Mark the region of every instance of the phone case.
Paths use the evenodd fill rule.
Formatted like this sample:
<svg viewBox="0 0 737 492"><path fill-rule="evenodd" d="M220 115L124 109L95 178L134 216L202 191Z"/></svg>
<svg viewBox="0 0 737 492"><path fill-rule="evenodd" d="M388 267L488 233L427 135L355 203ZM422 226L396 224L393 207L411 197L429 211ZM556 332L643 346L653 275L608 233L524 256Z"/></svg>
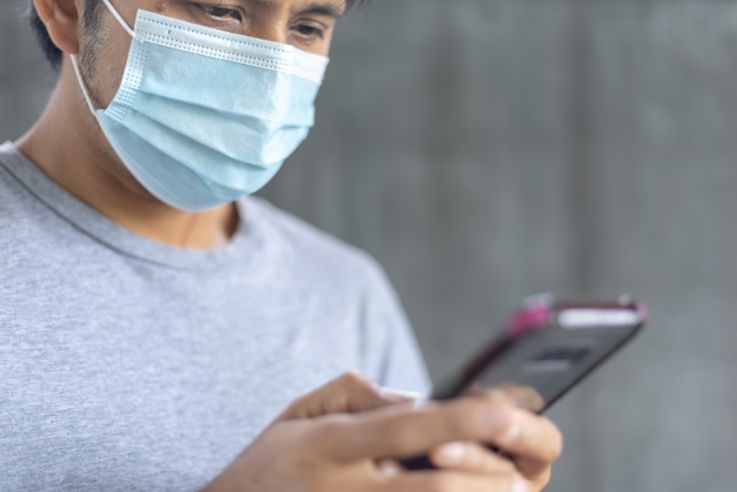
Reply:
<svg viewBox="0 0 737 492"><path fill-rule="evenodd" d="M431 399L442 400L457 398L472 389L508 385L520 386L533 390L540 401L539 413L544 412L636 336L640 332L648 317L647 309L626 295L613 302L556 302L552 295L546 294L529 298L507 323L503 335L492 342L457 373L436 388ZM401 461L406 469L414 470L434 468L426 456Z"/></svg>

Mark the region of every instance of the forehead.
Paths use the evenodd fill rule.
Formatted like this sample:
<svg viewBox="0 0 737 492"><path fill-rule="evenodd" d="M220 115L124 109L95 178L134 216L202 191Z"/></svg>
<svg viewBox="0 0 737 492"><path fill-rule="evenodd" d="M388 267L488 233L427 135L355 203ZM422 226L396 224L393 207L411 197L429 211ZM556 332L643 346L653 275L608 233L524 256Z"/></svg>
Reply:
<svg viewBox="0 0 737 492"><path fill-rule="evenodd" d="M333 11L344 13L346 9L356 3L356 0L210 0L205 2L214 6L221 6L225 7L235 5L239 5L247 7L267 9L283 9L297 11L314 9L318 10ZM163 11L178 4L194 3L198 0L139 0L138 7L143 7L152 10ZM111 0L111 3L117 8L123 9L125 3L120 0ZM93 5L98 6L103 3L100 1L95 1Z"/></svg>
<svg viewBox="0 0 737 492"><path fill-rule="evenodd" d="M267 8L282 9L296 11L311 10L318 11L333 12L341 14L356 0L236 0L242 3Z"/></svg>
<svg viewBox="0 0 737 492"><path fill-rule="evenodd" d="M258 4L268 6L280 6L292 4L307 4L316 3L329 4L337 6L346 6L350 0L237 0L245 3Z"/></svg>
<svg viewBox="0 0 737 492"><path fill-rule="evenodd" d="M354 0L231 0L227 2L223 0L217 0L215 4L237 3L254 6L277 8L283 8L298 9L307 8L315 6L324 6L331 7L336 9L345 10L350 4L354 3Z"/></svg>

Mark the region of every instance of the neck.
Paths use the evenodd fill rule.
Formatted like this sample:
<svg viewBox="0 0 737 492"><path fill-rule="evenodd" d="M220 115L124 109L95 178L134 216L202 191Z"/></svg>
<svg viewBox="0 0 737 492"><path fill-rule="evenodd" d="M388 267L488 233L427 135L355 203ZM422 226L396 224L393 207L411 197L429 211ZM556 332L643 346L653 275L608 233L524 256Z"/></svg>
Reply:
<svg viewBox="0 0 737 492"><path fill-rule="evenodd" d="M77 198L127 229L139 235L164 244L189 249L213 249L227 242L237 227L239 218L235 206L231 204L204 212L192 213L175 209L159 201L144 189L125 168L107 142L94 117L90 114L67 60L65 60L55 89L45 111L33 128L16 143L19 150L53 180Z"/></svg>

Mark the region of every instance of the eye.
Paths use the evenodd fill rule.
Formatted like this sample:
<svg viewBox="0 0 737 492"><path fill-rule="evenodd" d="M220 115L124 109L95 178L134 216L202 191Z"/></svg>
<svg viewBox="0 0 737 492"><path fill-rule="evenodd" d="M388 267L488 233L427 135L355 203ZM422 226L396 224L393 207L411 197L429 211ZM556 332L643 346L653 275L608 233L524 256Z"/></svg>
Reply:
<svg viewBox="0 0 737 492"><path fill-rule="evenodd" d="M301 37L309 39L319 38L320 39L324 39L325 35L325 29L321 26L315 24L309 23L302 23L297 25L296 25L294 29Z"/></svg>
<svg viewBox="0 0 737 492"><path fill-rule="evenodd" d="M199 6L205 14L217 20L226 20L230 19L238 21L242 21L243 17L240 11L236 8L218 5L200 4Z"/></svg>

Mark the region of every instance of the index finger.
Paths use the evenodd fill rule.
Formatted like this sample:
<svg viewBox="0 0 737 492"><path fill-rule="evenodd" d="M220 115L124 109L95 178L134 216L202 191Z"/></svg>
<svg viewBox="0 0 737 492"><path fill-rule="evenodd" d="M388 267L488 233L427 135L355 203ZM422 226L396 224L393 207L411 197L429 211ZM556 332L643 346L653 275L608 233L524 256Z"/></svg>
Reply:
<svg viewBox="0 0 737 492"><path fill-rule="evenodd" d="M455 441L483 441L501 445L519 433L514 414L515 408L505 399L468 397L444 403L430 403L420 408L404 405L389 407L361 414L334 416L326 419L315 429L320 433L319 440L327 455L338 461L355 461L364 459L393 458L404 458L419 454L445 443Z"/></svg>
<svg viewBox="0 0 737 492"><path fill-rule="evenodd" d="M361 374L354 372L349 372L335 379L292 403L279 417L277 421L312 418L339 413L355 413L372 410L384 406L412 401L410 394L403 394L395 390L390 390L382 388Z"/></svg>

